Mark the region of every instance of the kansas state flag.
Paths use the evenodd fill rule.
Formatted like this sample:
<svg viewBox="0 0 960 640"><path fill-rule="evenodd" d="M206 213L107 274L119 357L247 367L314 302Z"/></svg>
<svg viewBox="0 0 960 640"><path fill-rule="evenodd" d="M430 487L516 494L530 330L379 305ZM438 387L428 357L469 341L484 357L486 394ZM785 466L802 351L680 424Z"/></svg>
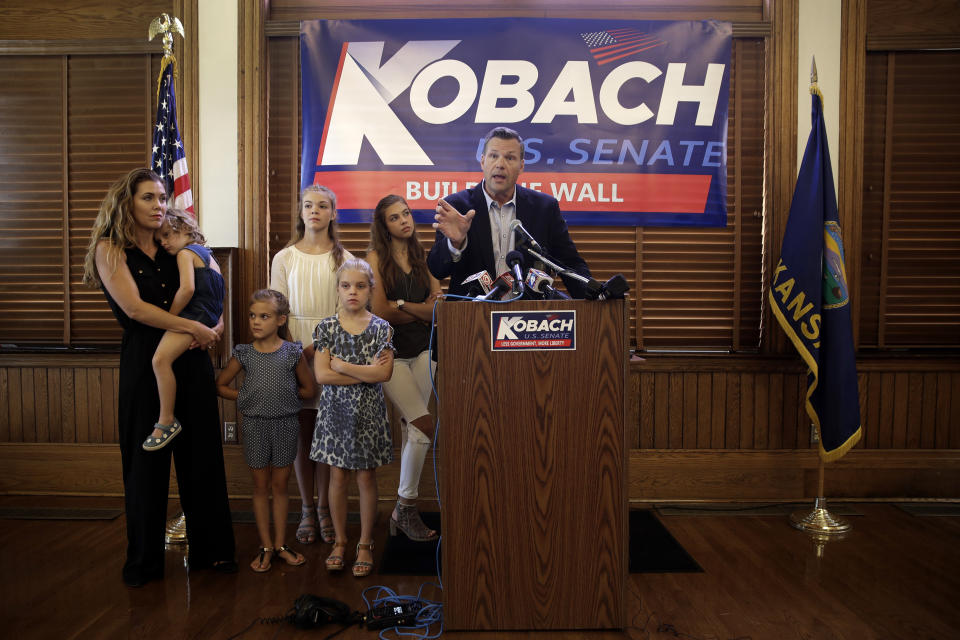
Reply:
<svg viewBox="0 0 960 640"><path fill-rule="evenodd" d="M858 388L849 299L833 177L819 91L812 90L812 127L797 181L782 245L781 257L774 274L769 297L772 309L782 327L807 365L809 371L806 410L819 432L820 454L824 461L840 459L861 437Z"/></svg>

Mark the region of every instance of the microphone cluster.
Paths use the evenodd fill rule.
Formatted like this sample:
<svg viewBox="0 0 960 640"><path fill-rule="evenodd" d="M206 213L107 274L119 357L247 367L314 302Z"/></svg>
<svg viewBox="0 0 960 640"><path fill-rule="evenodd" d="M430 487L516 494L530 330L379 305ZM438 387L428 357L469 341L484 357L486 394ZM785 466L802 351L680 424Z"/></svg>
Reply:
<svg viewBox="0 0 960 640"><path fill-rule="evenodd" d="M517 250L511 250L506 257L507 270L494 280L486 270L474 274L465 279L462 283L467 289L467 295L479 301L502 300L509 291L510 296L507 300L515 300L525 296L534 299L571 299L568 295L552 287L554 278L539 269L529 268L525 278L522 271L523 254ZM514 219L510 224L510 230L517 234L517 246L533 258L541 261L560 274L581 281L586 289L587 299L601 300L622 298L630 288L622 274L617 274L602 283L592 278L585 277L550 260L534 237L526 230L519 219Z"/></svg>

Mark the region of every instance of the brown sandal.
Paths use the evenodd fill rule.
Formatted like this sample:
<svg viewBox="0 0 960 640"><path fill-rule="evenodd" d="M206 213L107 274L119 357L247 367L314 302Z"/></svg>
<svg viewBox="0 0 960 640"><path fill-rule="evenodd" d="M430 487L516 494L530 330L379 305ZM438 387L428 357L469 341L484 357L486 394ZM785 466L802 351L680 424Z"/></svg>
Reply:
<svg viewBox="0 0 960 640"><path fill-rule="evenodd" d="M341 571L344 567L343 551L346 547L346 541L335 541L330 555L326 558L325 563L326 569L331 572L336 571ZM339 553L336 552L340 549Z"/></svg>
<svg viewBox="0 0 960 640"><path fill-rule="evenodd" d="M352 570L353 576L359 578L369 576L372 572L373 566L373 562L361 561L357 559L353 565ZM361 550L369 551L372 553L374 546L374 542L368 543L358 543L356 549L358 557Z"/></svg>

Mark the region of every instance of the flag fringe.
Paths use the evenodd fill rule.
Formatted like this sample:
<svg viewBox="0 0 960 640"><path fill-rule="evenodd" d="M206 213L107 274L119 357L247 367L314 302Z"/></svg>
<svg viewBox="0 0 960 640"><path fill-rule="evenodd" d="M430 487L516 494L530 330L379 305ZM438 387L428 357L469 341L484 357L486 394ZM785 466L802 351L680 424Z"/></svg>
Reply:
<svg viewBox="0 0 960 640"><path fill-rule="evenodd" d="M814 374L815 380L814 384L810 387L809 396L815 388L819 373L818 370L818 364L814 358L805 347L802 340L796 334L792 327L784 316L774 296L772 287L768 292L768 296L771 307L781 327L789 338L801 357L807 365L808 369Z"/></svg>
<svg viewBox="0 0 960 640"><path fill-rule="evenodd" d="M164 55L161 61L160 71L157 80L157 93L156 98L159 103L159 100L163 76L168 65L173 64L173 76L174 78L178 77L178 68L175 56L171 55Z"/></svg>
<svg viewBox="0 0 960 640"><path fill-rule="evenodd" d="M824 100L823 96L818 86L817 82L812 82L810 86L809 91L812 95L817 95L820 99L822 105Z"/></svg>
<svg viewBox="0 0 960 640"><path fill-rule="evenodd" d="M860 441L862 434L862 426L858 426L857 430L840 446L829 452L825 451L822 444L822 438L820 438L819 450L820 455L824 462L832 462L842 457ZM819 434L819 426L818 431Z"/></svg>
<svg viewBox="0 0 960 640"><path fill-rule="evenodd" d="M805 409L816 429L818 436L818 446L820 455L824 462L831 462L840 458L856 445L862 435L862 426L858 426L857 430L840 446L828 452L823 447L823 442L819 417L814 409L810 399L819 382L819 375L818 364L784 316L774 296L772 288L768 293L769 302L778 322L807 366L808 372L813 374L813 382L808 387L804 402Z"/></svg>

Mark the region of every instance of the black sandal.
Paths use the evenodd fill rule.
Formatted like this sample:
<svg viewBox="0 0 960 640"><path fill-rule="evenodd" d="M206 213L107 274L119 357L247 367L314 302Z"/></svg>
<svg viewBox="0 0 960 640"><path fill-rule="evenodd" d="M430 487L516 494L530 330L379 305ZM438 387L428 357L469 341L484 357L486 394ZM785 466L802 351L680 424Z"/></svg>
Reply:
<svg viewBox="0 0 960 640"><path fill-rule="evenodd" d="M258 554L253 563L251 563L251 569L255 572L260 573L264 573L268 571L272 568L272 558L275 553L273 548L267 547L261 547L258 552ZM266 557L269 552L270 556Z"/></svg>
<svg viewBox="0 0 960 640"><path fill-rule="evenodd" d="M276 548L275 555L291 566L298 566L303 565L306 561L305 557L284 544ZM294 558L294 561L292 561L282 555L282 554L286 553Z"/></svg>
<svg viewBox="0 0 960 640"><path fill-rule="evenodd" d="M238 572L238 563L234 560L219 560L212 563L211 567L215 572L223 574L233 574Z"/></svg>

